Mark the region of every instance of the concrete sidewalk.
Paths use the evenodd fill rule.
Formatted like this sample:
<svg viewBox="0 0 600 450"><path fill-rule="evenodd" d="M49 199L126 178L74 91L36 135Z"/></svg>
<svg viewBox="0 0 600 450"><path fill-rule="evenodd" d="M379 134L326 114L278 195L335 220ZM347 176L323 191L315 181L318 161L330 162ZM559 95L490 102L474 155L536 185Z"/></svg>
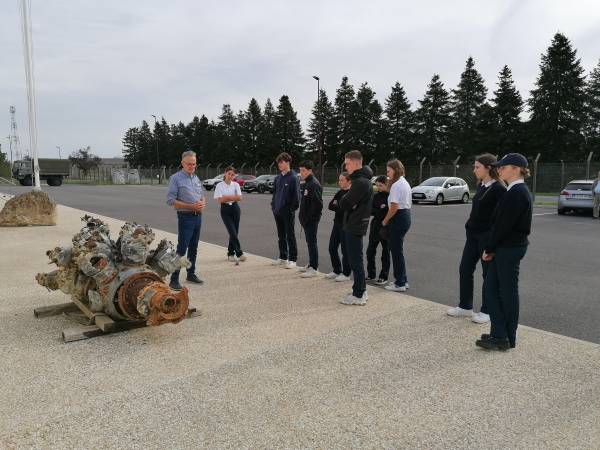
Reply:
<svg viewBox="0 0 600 450"><path fill-rule="evenodd" d="M445 307L420 299L370 288L366 307L346 307L337 302L351 286L320 279L300 279L298 273L270 266L268 259L253 256L237 267L225 260L225 249L202 243L199 265L205 286L190 286L191 303L204 311L202 316L177 324L136 330L67 344L60 342L60 330L73 325L65 317L33 318L33 307L68 301L66 294L46 291L35 283L34 274L54 269L48 265L45 250L68 243L81 226L82 211L60 206L58 227L0 228L0 355L0 448L377 448L600 448L600 346L520 326L517 349L502 354L476 349L473 341L488 328L445 316ZM114 238L118 234L121 222L107 218ZM157 241L165 236L175 241L176 236L156 230Z"/></svg>

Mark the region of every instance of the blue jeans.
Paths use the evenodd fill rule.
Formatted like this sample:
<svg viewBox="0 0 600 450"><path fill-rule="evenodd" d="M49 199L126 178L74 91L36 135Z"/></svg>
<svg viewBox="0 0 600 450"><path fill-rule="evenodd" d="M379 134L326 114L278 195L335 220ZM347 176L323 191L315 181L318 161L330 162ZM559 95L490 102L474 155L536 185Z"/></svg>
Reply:
<svg viewBox="0 0 600 450"><path fill-rule="evenodd" d="M404 237L410 228L411 224L411 217L409 209L399 209L389 222L388 224L389 230L389 245L391 253L393 265L393 273L396 286L401 287L407 283L406 265L403 250Z"/></svg>
<svg viewBox="0 0 600 450"><path fill-rule="evenodd" d="M363 237L360 235L354 235L347 232L344 232L346 240L346 246L348 253L348 258L351 269L354 275L354 282L352 288L352 293L356 298L361 298L366 290L366 285L364 264L363 255Z"/></svg>
<svg viewBox="0 0 600 450"><path fill-rule="evenodd" d="M185 256L187 252L187 257L191 264L191 265L187 270L188 275L194 274L196 269L196 262L197 252L202 220L202 215L199 214L177 212L178 222L178 237L177 254L181 256ZM171 281L179 281L179 269L171 274Z"/></svg>
<svg viewBox="0 0 600 450"><path fill-rule="evenodd" d="M483 253L483 236L467 236L460 264L459 272L460 282L460 300L459 307L463 309L469 310L473 309L474 277L474 272L479 261L481 261L483 279L485 280L489 267L489 262L482 261L481 257ZM481 312L488 315L488 309L486 299L485 291L482 287L482 301Z"/></svg>
<svg viewBox="0 0 600 450"><path fill-rule="evenodd" d="M316 270L318 269L318 255L317 238L317 234L319 222L310 222L303 225L304 230L307 244L308 248L309 258L309 266Z"/></svg>
<svg viewBox="0 0 600 450"><path fill-rule="evenodd" d="M240 208L237 202L230 205L226 203L221 204L220 214L229 235L228 249L227 256L241 256L243 253L240 242L238 237L241 212Z"/></svg>
<svg viewBox="0 0 600 450"><path fill-rule="evenodd" d="M520 264L521 260L525 255L528 246L518 247L500 247L496 249L495 255L490 264L484 283L487 305L489 310L491 326L490 336L501 339L508 339L511 344L516 345L516 334L519 316L519 296L518 287Z"/></svg>
<svg viewBox="0 0 600 450"><path fill-rule="evenodd" d="M350 276L351 270L348 259L346 244L345 233L343 230L342 225L334 223L331 233L329 243L329 251L333 272L337 274L343 274L346 276ZM340 260L338 249L341 246L342 259Z"/></svg>
<svg viewBox="0 0 600 450"><path fill-rule="evenodd" d="M283 260L287 260L295 262L297 261L297 246L294 228L295 224L295 211L284 210L279 214L274 214L278 236L279 258Z"/></svg>

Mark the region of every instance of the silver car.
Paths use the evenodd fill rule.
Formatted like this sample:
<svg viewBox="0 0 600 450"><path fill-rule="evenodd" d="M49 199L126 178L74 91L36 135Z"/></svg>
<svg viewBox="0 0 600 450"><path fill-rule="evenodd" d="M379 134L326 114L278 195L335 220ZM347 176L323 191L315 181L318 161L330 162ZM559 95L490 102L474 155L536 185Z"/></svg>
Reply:
<svg viewBox="0 0 600 450"><path fill-rule="evenodd" d="M593 209L593 195L592 190L593 180L574 180L569 182L559 195L558 206L557 213L563 215L569 211L581 211Z"/></svg>
<svg viewBox="0 0 600 450"><path fill-rule="evenodd" d="M224 177L224 174L220 174L213 178L204 180L202 184L205 190L209 191L216 187L216 185L223 181Z"/></svg>
<svg viewBox="0 0 600 450"><path fill-rule="evenodd" d="M426 180L417 186L412 188L412 199L413 203L426 202L431 202L441 206L444 202L455 201L460 201L465 204L469 201L470 191L466 181L460 178L454 177L434 177Z"/></svg>

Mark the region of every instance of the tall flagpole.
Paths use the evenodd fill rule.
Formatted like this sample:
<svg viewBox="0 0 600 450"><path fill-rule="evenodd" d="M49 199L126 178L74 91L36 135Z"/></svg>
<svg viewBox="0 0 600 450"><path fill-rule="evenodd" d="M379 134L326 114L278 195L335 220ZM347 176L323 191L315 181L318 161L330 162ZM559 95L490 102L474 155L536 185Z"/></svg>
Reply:
<svg viewBox="0 0 600 450"><path fill-rule="evenodd" d="M39 174L37 139L36 107L35 94L34 64L33 59L33 46L31 28L31 9L29 0L21 0L22 36L24 52L25 71L27 88L29 131L30 150L31 150L33 161L34 190L41 190Z"/></svg>

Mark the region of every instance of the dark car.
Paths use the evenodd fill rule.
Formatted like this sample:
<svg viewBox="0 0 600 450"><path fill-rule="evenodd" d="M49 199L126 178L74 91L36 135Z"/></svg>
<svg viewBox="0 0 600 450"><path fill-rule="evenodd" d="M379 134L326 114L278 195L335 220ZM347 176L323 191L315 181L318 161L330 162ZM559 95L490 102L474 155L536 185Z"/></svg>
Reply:
<svg viewBox="0 0 600 450"><path fill-rule="evenodd" d="M275 175L261 175L254 179L246 181L241 188L245 192L254 192L263 193L267 192L272 193L274 188L274 183Z"/></svg>

